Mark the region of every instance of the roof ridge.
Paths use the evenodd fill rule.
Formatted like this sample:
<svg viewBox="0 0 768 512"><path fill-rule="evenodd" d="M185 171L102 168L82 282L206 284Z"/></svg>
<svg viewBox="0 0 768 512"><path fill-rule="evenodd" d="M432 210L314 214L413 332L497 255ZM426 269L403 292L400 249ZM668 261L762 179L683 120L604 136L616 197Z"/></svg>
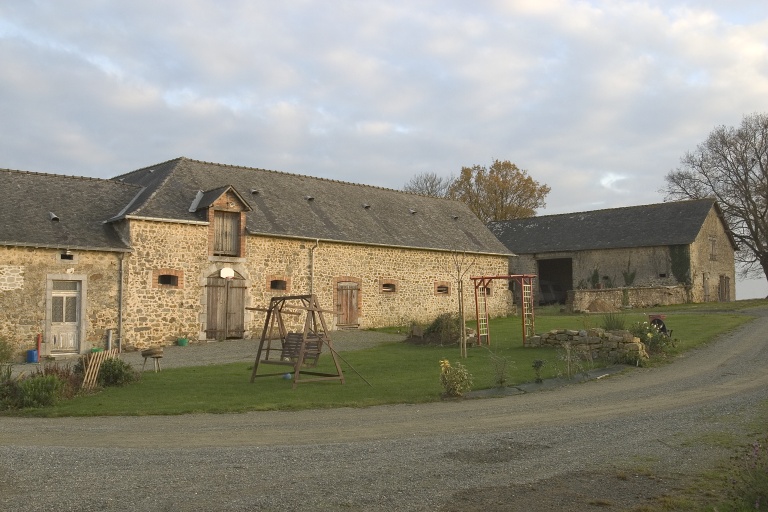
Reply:
<svg viewBox="0 0 768 512"><path fill-rule="evenodd" d="M139 172L144 171L161 166L168 164L175 161L189 160L182 156L183 157L177 157L163 162L157 163L114 176L109 179L116 181L121 181L120 179Z"/></svg>
<svg viewBox="0 0 768 512"><path fill-rule="evenodd" d="M114 181L112 178L102 178L85 176L50 173L46 172L28 171L5 168L0 168L0 172L7 172L16 174L40 176L85 181L92 181L103 182L105 183ZM127 185L133 185L128 183L121 183Z"/></svg>
<svg viewBox="0 0 768 512"><path fill-rule="evenodd" d="M305 178L327 182L381 190L422 197L455 201L454 199L419 194L402 190L374 185L353 182L298 173L261 168L242 165L228 164L199 160L183 157L178 159L190 162L229 168L246 170L259 171L276 174ZM157 163L155 166L162 165ZM146 169L154 166L148 166Z"/></svg>
<svg viewBox="0 0 768 512"><path fill-rule="evenodd" d="M663 201L659 203L649 203L638 205L633 205L581 211L560 213L556 214L542 215L518 219L491 221L491 223L501 223L515 221L521 221L546 218L565 216L569 216L581 214L587 214L603 212L607 212L637 208L644 208L662 205L708 201L716 203L715 198L700 198L698 199L689 199L673 201Z"/></svg>

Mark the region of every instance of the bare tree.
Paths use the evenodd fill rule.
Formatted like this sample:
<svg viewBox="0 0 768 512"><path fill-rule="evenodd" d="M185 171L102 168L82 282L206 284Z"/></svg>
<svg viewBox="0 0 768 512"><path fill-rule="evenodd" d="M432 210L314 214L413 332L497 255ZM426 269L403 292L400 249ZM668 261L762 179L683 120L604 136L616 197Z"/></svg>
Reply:
<svg viewBox="0 0 768 512"><path fill-rule="evenodd" d="M436 197L447 197L448 191L450 186L453 181L453 177L443 177L433 172L423 172L412 177L410 181L404 185L403 190L407 192Z"/></svg>
<svg viewBox="0 0 768 512"><path fill-rule="evenodd" d="M738 127L721 126L714 129L703 143L699 144L695 150L684 155L679 168L667 174L665 191L667 199L673 200L712 197L716 199L740 249L735 257L740 265L740 274L745 277L768 276L768 115L758 113L745 116Z"/></svg>

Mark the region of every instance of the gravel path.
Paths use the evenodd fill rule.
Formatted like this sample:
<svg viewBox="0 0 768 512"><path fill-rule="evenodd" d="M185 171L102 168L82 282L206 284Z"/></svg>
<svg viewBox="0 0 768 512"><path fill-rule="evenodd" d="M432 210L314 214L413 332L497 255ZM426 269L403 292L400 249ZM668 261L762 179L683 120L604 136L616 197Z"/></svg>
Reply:
<svg viewBox="0 0 768 512"><path fill-rule="evenodd" d="M0 510L104 510L245 511L249 510L458 511L508 511L629 510L667 492L730 454L717 439L751 439L750 424L760 403L768 399L768 310L761 308L755 321L662 368L634 369L617 375L547 391L488 399L350 409L159 417L37 419L0 417ZM162 364L169 367L177 351L188 357L197 346L170 348Z"/></svg>

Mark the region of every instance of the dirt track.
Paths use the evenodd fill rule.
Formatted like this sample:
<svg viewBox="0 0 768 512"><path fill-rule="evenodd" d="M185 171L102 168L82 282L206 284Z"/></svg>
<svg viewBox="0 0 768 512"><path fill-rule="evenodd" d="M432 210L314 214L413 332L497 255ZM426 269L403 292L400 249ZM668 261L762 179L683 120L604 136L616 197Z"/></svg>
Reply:
<svg viewBox="0 0 768 512"><path fill-rule="evenodd" d="M749 422L761 401L768 399L768 311L760 309L758 320L662 368L631 370L620 375L549 391L492 399L352 409L161 417L34 419L0 418L0 508L7 510L237 510L582 510L600 505L599 510L628 510L664 493L729 453L716 440L750 438Z"/></svg>

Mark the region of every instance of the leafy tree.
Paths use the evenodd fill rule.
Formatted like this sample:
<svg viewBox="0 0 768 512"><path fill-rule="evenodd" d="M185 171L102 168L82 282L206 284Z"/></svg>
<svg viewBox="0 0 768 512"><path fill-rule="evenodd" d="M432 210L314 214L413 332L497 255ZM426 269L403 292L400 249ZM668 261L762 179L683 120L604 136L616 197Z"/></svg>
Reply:
<svg viewBox="0 0 768 512"><path fill-rule="evenodd" d="M447 197L449 188L453 180L453 177L443 177L433 172L425 172L415 175L403 188L404 191L428 196L439 197Z"/></svg>
<svg viewBox="0 0 768 512"><path fill-rule="evenodd" d="M536 209L545 206L545 199L550 190L549 186L540 184L531 178L528 174L509 161L494 160L490 168L478 165L462 168L459 177L452 182L449 191L449 197L463 201L484 222L516 219L535 216Z"/></svg>
<svg viewBox="0 0 768 512"><path fill-rule="evenodd" d="M768 114L752 114L744 117L739 127L717 126L694 151L686 153L681 159L681 166L666 175L666 198L674 200L712 197L716 199L740 249L736 256L741 275L754 277L763 274L768 278Z"/></svg>

